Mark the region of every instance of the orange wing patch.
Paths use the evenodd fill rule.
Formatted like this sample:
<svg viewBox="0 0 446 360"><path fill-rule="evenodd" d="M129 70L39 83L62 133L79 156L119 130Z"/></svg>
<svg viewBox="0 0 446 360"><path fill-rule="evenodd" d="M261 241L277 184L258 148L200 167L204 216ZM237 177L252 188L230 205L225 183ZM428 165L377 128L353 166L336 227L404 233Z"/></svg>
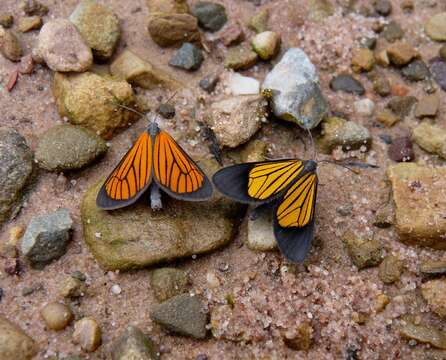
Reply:
<svg viewBox="0 0 446 360"><path fill-rule="evenodd" d="M154 149L154 174L159 184L167 188L174 193L191 193L197 191L202 187L204 180L204 175L180 147L170 135L163 131L160 131L155 140Z"/></svg>
<svg viewBox="0 0 446 360"><path fill-rule="evenodd" d="M144 189L150 180L151 176L152 158L152 139L146 130L138 139L136 142L109 177L105 184L105 189L108 196L114 200L127 200L134 197L143 189Z"/></svg>

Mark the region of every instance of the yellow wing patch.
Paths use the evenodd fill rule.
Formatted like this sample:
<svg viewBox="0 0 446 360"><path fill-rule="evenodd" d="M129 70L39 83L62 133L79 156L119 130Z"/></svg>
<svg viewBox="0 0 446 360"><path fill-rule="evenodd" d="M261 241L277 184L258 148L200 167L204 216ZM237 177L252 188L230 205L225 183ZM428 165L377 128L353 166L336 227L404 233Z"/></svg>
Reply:
<svg viewBox="0 0 446 360"><path fill-rule="evenodd" d="M149 181L151 176L152 158L152 142L151 137L146 130L141 135L136 142L109 177L105 184L105 189L108 196L114 200L127 200L134 197L146 186Z"/></svg>
<svg viewBox="0 0 446 360"><path fill-rule="evenodd" d="M283 227L302 227L308 224L312 220L314 213L316 195L317 179L315 173L308 173L303 176L289 188L277 209L277 214L276 214L279 225Z"/></svg>
<svg viewBox="0 0 446 360"><path fill-rule="evenodd" d="M163 131L160 131L155 140L154 149L154 174L159 183L167 188L172 192L181 194L193 192L198 190L203 186L204 180L204 176L198 168L190 159L170 135Z"/></svg>
<svg viewBox="0 0 446 360"><path fill-rule="evenodd" d="M303 163L299 160L285 160L287 161L271 162L259 163L249 172L248 191L249 196L256 199L263 200L277 194L288 186L299 174L303 169Z"/></svg>

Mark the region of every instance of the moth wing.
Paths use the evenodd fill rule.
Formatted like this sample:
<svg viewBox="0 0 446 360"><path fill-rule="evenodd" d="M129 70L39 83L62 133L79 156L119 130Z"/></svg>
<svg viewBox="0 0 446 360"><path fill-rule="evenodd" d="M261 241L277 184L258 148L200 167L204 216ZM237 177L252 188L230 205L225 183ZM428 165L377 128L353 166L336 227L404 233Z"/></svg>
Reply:
<svg viewBox="0 0 446 360"><path fill-rule="evenodd" d="M209 199L211 197L213 190L211 183L205 174L200 168L175 141L166 131L160 131L156 136L154 144L153 165L154 179L161 189L173 197L181 200L198 201Z"/></svg>
<svg viewBox="0 0 446 360"><path fill-rule="evenodd" d="M135 203L138 199L147 189L151 183L152 173L152 138L146 130L137 140L131 148L122 159L118 165L108 177L97 195L96 203L98 207L107 210L118 209Z"/></svg>

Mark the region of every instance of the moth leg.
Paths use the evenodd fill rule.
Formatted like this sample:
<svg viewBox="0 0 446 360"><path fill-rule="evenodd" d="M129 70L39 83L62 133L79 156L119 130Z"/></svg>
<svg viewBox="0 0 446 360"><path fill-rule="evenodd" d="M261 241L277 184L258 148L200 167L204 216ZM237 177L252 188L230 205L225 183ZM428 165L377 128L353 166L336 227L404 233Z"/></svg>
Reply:
<svg viewBox="0 0 446 360"><path fill-rule="evenodd" d="M252 209L249 214L249 220L252 221L256 220L257 219L263 215L261 214L263 214L270 209L270 203L264 203L266 204L262 204Z"/></svg>
<svg viewBox="0 0 446 360"><path fill-rule="evenodd" d="M151 184L150 191L150 205L153 211L154 210L160 210L164 207L162 205L161 194L159 186L154 182Z"/></svg>

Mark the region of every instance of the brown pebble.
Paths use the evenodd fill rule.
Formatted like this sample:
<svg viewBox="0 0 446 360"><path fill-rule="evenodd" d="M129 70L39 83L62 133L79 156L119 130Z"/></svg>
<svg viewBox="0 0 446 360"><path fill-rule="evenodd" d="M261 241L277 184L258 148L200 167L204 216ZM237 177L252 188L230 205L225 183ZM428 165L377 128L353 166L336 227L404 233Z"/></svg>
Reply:
<svg viewBox="0 0 446 360"><path fill-rule="evenodd" d="M30 54L23 56L21 59L18 69L21 74L30 74L33 72L34 64L33 59L31 54Z"/></svg>
<svg viewBox="0 0 446 360"><path fill-rule="evenodd" d="M6 85L6 87L7 91L11 92L17 82L19 73L17 69L14 69L9 76L8 81Z"/></svg>
<svg viewBox="0 0 446 360"><path fill-rule="evenodd" d="M85 317L78 321L74 324L73 341L81 346L82 349L88 352L93 352L100 346L101 342L101 330L97 323L94 319L89 317Z"/></svg>
<svg viewBox="0 0 446 360"><path fill-rule="evenodd" d="M41 309L41 315L49 329L58 331L63 329L70 324L73 319L73 314L69 307L61 303L54 302L48 304Z"/></svg>
<svg viewBox="0 0 446 360"><path fill-rule="evenodd" d="M305 322L299 326L295 331L287 331L283 336L283 340L286 346L291 349L298 351L306 351L310 349L312 342L312 338L313 328L309 322Z"/></svg>
<svg viewBox="0 0 446 360"><path fill-rule="evenodd" d="M244 37L244 33L241 27L237 22L236 24L232 24L228 26L223 29L220 35L220 38L224 45L227 46L236 45L243 41Z"/></svg>
<svg viewBox="0 0 446 360"><path fill-rule="evenodd" d="M393 143L389 145L388 151L388 155L391 160L398 162L405 162L414 160L414 155L412 142L410 137L406 136L398 137L398 138L394 139Z"/></svg>

